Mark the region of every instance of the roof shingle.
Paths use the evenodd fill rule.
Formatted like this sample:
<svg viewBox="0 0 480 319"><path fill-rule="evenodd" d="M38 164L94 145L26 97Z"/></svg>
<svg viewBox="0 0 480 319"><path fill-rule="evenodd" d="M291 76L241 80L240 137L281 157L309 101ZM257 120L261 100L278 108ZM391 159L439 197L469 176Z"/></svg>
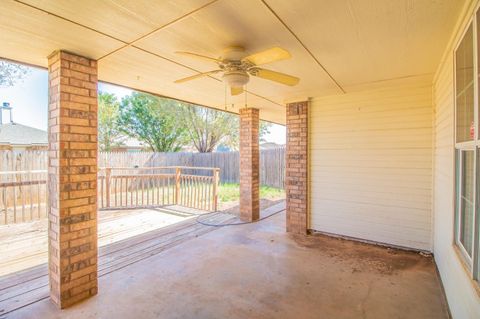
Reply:
<svg viewBox="0 0 480 319"><path fill-rule="evenodd" d="M48 144L48 133L45 131L16 123L7 123L0 125L0 145L44 145Z"/></svg>

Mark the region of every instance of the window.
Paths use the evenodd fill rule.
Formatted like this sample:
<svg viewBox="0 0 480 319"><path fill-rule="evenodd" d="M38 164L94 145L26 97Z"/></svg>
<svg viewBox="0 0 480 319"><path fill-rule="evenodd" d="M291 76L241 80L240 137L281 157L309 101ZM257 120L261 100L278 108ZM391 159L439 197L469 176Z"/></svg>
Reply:
<svg viewBox="0 0 480 319"><path fill-rule="evenodd" d="M474 103L473 99L474 95L473 56L473 43L472 26L470 26L459 46L456 52L455 60L456 82L456 104L457 108L456 127L456 142L459 143L474 140Z"/></svg>
<svg viewBox="0 0 480 319"><path fill-rule="evenodd" d="M480 32L477 32L477 25L480 25L480 12L467 29L455 51L455 172L456 201L455 214L455 243L461 252L465 262L469 266L473 278L478 280L480 274L479 269L479 235L477 202L479 202L480 187L477 187L480 172L479 159L480 137L478 133L479 121L478 114L480 114L478 103L479 96L478 81L480 74L478 67L480 65L477 52L480 44Z"/></svg>
<svg viewBox="0 0 480 319"><path fill-rule="evenodd" d="M474 150L459 150L457 157L457 177L458 185L457 187L458 197L457 201L458 205L458 245L459 243L470 260L472 256L473 248L473 232L474 200Z"/></svg>

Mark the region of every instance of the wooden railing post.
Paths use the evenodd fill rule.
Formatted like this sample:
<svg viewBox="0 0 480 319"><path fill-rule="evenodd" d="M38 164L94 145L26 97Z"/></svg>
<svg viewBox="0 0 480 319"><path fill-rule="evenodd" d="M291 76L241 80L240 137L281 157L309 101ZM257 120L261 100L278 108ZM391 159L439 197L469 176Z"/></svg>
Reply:
<svg viewBox="0 0 480 319"><path fill-rule="evenodd" d="M213 210L216 211L217 211L218 207L218 195L219 177L219 169L215 169L213 172Z"/></svg>
<svg viewBox="0 0 480 319"><path fill-rule="evenodd" d="M180 201L180 195L181 187L180 189L181 183L181 168L177 167L176 169L175 178L175 204L178 205Z"/></svg>
<svg viewBox="0 0 480 319"><path fill-rule="evenodd" d="M110 189L111 173L111 169L112 168L109 167L105 168L105 181L106 199L106 207L110 207Z"/></svg>

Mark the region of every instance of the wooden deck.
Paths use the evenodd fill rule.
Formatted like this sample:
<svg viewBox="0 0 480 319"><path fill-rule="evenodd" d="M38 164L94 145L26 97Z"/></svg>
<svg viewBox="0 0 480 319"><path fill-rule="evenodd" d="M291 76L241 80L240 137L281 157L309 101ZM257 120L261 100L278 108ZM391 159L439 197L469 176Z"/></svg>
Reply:
<svg viewBox="0 0 480 319"><path fill-rule="evenodd" d="M165 209L147 209L100 212L99 231L99 276L103 276L117 270L157 254L186 240L197 237L216 228L196 223L195 217L205 212L173 206ZM0 273L4 276L0 276L0 317L15 310L49 297L47 261L47 221L38 221L26 224L3 226L0 230L0 249L2 256L0 263ZM201 217L211 223L222 223L231 220L234 216L224 213Z"/></svg>

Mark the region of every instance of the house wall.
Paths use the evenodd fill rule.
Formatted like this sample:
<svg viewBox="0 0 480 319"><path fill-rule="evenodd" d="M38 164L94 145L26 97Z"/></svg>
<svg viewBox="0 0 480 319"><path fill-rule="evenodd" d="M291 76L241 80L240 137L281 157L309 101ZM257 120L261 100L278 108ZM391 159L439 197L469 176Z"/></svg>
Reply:
<svg viewBox="0 0 480 319"><path fill-rule="evenodd" d="M433 198L434 226L434 256L442 281L453 318L480 318L480 290L476 291L475 284L470 278L469 274L463 266L460 258L455 251L454 240L454 94L453 53L454 47L470 18L477 1L471 1L460 18L449 45L446 49L443 61L439 67L434 80L434 109L435 113L434 124L434 194Z"/></svg>
<svg viewBox="0 0 480 319"><path fill-rule="evenodd" d="M432 217L431 213L432 175L432 75L376 83L372 85L349 89L347 94L313 99L311 103L309 131L310 143L310 229L382 243L432 251Z"/></svg>

